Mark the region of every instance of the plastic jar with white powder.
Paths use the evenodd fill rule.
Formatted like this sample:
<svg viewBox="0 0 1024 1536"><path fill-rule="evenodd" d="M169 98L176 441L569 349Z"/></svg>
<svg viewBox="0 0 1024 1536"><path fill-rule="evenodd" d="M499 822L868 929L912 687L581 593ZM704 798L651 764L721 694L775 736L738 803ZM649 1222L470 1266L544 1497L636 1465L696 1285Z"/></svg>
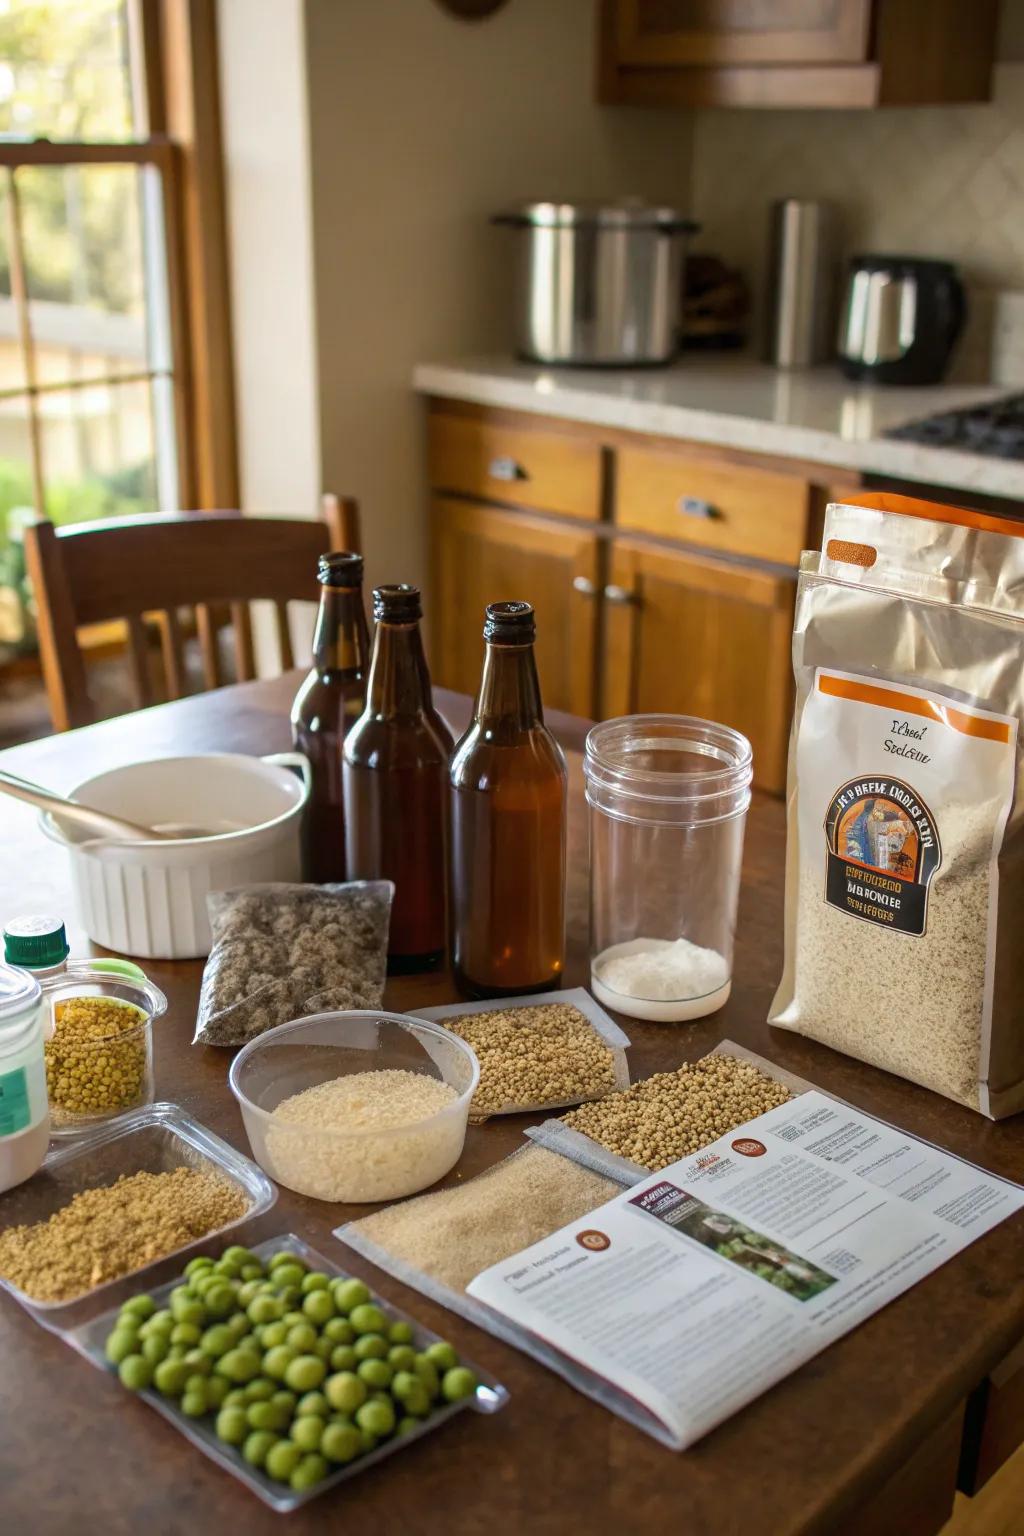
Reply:
<svg viewBox="0 0 1024 1536"><path fill-rule="evenodd" d="M746 738L729 727L687 716L639 715L605 722L593 728L587 737L584 771L590 814L591 878L591 989L600 1002L624 1014L653 1021L680 1022L705 1016L725 1004L731 988L733 943L746 813L750 798L753 753Z"/></svg>
<svg viewBox="0 0 1024 1536"><path fill-rule="evenodd" d="M0 964L0 1193L23 1182L39 1169L47 1153L50 1127L43 1049L43 1014L41 985L29 972Z"/></svg>

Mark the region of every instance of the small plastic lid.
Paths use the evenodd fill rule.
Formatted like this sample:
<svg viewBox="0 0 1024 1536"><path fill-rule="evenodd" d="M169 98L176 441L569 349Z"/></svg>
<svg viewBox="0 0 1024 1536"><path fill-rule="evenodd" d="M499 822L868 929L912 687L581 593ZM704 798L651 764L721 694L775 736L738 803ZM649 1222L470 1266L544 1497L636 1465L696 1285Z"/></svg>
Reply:
<svg viewBox="0 0 1024 1536"><path fill-rule="evenodd" d="M105 957L85 961L84 964L88 969L99 972L110 973L123 976L131 980L148 983L148 978L143 969L132 961L119 958Z"/></svg>
<svg viewBox="0 0 1024 1536"><path fill-rule="evenodd" d="M0 1025L25 1012L40 1000L41 988L37 979L27 971L0 963Z"/></svg>
<svg viewBox="0 0 1024 1536"><path fill-rule="evenodd" d="M63 963L69 953L64 922L60 918L47 914L32 914L13 918L4 925L4 958L8 964L32 970L50 968Z"/></svg>

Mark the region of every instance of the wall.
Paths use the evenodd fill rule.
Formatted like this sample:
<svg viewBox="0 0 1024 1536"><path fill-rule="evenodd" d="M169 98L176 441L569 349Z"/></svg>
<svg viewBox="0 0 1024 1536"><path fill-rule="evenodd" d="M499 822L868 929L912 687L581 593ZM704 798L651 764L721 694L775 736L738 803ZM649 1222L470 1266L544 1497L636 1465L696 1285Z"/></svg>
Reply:
<svg viewBox="0 0 1024 1536"><path fill-rule="evenodd" d="M370 579L425 579L427 530L421 402L411 393L410 374L416 361L510 347L507 232L488 228L488 216L506 204L530 197L641 195L687 203L689 121L682 114L599 108L592 100L594 0L515 0L491 19L468 24L449 17L431 0L306 0L318 331L322 467L324 487L356 494L362 503Z"/></svg>
<svg viewBox="0 0 1024 1536"><path fill-rule="evenodd" d="M993 103L979 106L887 109L868 112L706 111L694 114L691 209L704 226L700 247L718 253L747 272L757 303L761 301L770 202L784 196L822 197L836 202L841 214L843 255L859 250L896 251L950 259L960 264L973 297L974 324L959 352L960 377L987 370L986 343L996 291L1024 288L1024 61L1024 0L1009 0L1004 13Z"/></svg>

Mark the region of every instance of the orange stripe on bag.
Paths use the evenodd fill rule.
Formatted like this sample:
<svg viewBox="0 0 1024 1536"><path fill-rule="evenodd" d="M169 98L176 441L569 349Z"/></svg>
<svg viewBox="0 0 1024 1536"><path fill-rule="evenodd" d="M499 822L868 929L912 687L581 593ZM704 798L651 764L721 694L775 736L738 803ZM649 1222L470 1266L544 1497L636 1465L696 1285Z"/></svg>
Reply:
<svg viewBox="0 0 1024 1536"><path fill-rule="evenodd" d="M997 533L1012 537L1024 537L1024 521L991 515L971 510L891 493L858 493L843 505L925 519Z"/></svg>
<svg viewBox="0 0 1024 1536"><path fill-rule="evenodd" d="M818 680L819 691L828 695L874 705L939 721L966 735L1006 743L1010 742L1010 727L1006 722L984 718L969 714L950 705L939 705L930 700L902 693L896 690L858 682L821 673Z"/></svg>

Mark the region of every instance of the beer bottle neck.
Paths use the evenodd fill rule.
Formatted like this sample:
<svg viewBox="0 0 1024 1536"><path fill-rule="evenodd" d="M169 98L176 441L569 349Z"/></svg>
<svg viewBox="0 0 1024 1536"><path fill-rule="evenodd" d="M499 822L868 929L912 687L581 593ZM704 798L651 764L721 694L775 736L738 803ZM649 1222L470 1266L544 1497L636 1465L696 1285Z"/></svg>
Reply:
<svg viewBox="0 0 1024 1536"><path fill-rule="evenodd" d="M320 674L343 674L357 679L365 674L369 649L369 639L361 587L335 587L323 585L313 638L313 658L316 669Z"/></svg>
<svg viewBox="0 0 1024 1536"><path fill-rule="evenodd" d="M492 726L500 722L525 730L543 724L543 713L533 643L509 645L487 643L480 687L475 709L475 719L485 726Z"/></svg>
<svg viewBox="0 0 1024 1536"><path fill-rule="evenodd" d="M415 716L432 708L431 685L418 622L394 624L379 619L376 629L367 692L367 707L376 715L387 717Z"/></svg>

